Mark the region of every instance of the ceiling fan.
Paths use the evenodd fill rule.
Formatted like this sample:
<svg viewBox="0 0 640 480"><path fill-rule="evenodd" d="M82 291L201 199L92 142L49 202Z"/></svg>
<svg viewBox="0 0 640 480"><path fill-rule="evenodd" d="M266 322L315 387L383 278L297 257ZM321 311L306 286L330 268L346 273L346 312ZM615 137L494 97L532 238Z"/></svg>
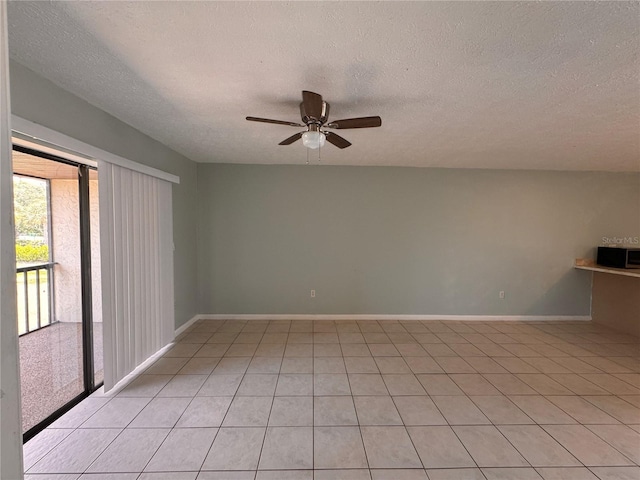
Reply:
<svg viewBox="0 0 640 480"><path fill-rule="evenodd" d="M301 118L303 123L299 123L268 119L248 116L245 120L299 127L307 127L306 131L300 132L282 141L278 145L289 145L302 138L304 146L311 149L316 149L324 146L325 140L341 149L348 147L352 144L342 137L332 132L324 130L325 128L342 129L381 127L381 118L377 116L354 118L332 121L328 121L330 105L319 94L308 91L302 91L302 101L300 105Z"/></svg>

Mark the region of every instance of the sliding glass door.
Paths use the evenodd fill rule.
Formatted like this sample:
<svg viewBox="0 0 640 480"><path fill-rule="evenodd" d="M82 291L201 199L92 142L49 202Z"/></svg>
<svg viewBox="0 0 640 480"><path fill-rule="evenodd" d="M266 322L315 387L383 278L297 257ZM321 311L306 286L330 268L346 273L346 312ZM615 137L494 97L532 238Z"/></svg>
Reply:
<svg viewBox="0 0 640 480"><path fill-rule="evenodd" d="M94 314L100 307L99 245L93 247L92 240L98 238L97 191L97 177L95 169L46 154L16 147L13 154L14 176L14 204L16 228L18 315L23 422L23 432L26 440L92 391L101 380L101 351L101 328L95 327Z"/></svg>

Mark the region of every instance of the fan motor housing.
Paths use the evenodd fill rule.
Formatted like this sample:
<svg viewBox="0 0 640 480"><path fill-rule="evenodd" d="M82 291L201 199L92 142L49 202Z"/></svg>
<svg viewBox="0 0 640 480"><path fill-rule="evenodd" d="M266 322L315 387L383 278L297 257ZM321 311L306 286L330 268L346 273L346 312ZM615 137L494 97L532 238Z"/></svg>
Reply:
<svg viewBox="0 0 640 480"><path fill-rule="evenodd" d="M324 101L322 103L322 109L321 118L317 119L308 116L305 110L304 102L300 102L300 109L301 117L303 122L308 125L314 123L318 123L316 124L322 125L327 122L329 116L330 106L328 102Z"/></svg>

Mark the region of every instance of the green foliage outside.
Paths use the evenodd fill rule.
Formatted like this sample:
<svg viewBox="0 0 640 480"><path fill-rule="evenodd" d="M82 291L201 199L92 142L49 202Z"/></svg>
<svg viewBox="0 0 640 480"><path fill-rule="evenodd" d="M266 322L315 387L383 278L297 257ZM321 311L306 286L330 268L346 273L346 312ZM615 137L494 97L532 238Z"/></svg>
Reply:
<svg viewBox="0 0 640 480"><path fill-rule="evenodd" d="M14 207L16 238L26 237L35 237L46 238L48 210L47 207L47 182L43 180L14 176Z"/></svg>
<svg viewBox="0 0 640 480"><path fill-rule="evenodd" d="M22 263L45 262L49 260L49 249L47 245L37 242L30 242L20 241L16 243L16 261Z"/></svg>
<svg viewBox="0 0 640 480"><path fill-rule="evenodd" d="M18 263L26 263L45 262L49 260L49 248L46 243L48 224L48 212L47 181L43 180L18 176L13 176L14 196L14 209L16 240L16 259Z"/></svg>

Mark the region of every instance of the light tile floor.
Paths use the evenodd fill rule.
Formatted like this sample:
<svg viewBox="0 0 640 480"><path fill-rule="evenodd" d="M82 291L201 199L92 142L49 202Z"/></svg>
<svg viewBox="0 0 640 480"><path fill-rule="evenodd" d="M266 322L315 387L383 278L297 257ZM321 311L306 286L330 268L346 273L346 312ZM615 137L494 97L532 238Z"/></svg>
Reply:
<svg viewBox="0 0 640 480"><path fill-rule="evenodd" d="M333 321L235 321L201 320L180 337L173 348L118 393L93 395L25 445L26 479L163 480L337 480L473 480L478 479L615 480L640 480L640 340L588 323Z"/></svg>

